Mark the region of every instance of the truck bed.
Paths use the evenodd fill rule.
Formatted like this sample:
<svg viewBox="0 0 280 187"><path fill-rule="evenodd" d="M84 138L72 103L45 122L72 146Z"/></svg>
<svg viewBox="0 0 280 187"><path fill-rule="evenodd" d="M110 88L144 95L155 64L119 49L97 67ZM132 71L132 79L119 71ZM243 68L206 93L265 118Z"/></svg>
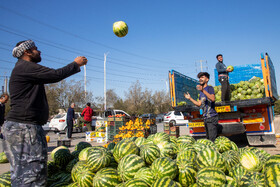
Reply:
<svg viewBox="0 0 280 187"><path fill-rule="evenodd" d="M229 106L232 108L236 107L239 108L249 107L259 105L272 105L274 101L272 98L268 97L264 98L254 99L252 99L236 101L224 102L220 102L216 103L216 107L223 106ZM194 105L183 105L185 106L180 106L174 107L172 108L176 111L185 112L189 112L201 110L199 109L201 108Z"/></svg>

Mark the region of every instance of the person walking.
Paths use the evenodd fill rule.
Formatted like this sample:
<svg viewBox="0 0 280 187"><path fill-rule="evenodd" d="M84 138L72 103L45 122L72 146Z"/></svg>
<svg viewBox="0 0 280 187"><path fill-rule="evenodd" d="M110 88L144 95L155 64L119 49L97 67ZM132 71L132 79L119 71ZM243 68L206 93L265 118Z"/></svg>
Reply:
<svg viewBox="0 0 280 187"><path fill-rule="evenodd" d="M221 84L221 100L224 101L230 101L230 91L229 76L228 76L231 71L229 68L228 70L226 66L223 62L223 58L222 54L218 54L216 57L218 61L216 64L216 68L218 73L218 79Z"/></svg>
<svg viewBox="0 0 280 187"><path fill-rule="evenodd" d="M0 98L0 138L3 139L3 134L2 136L1 129L3 124L5 120L5 102L6 104L9 99L9 95L7 94L2 94Z"/></svg>
<svg viewBox="0 0 280 187"><path fill-rule="evenodd" d="M67 138L70 139L72 138L73 126L73 124L75 120L75 110L74 112L75 104L73 103L72 102L69 108L68 107L67 116Z"/></svg>
<svg viewBox="0 0 280 187"><path fill-rule="evenodd" d="M92 131L93 130L92 127L92 121L93 111L91 107L91 103L87 103L86 106L86 108L84 108L81 114L82 115L84 119L83 120L84 123L86 124L87 128L88 131Z"/></svg>
<svg viewBox="0 0 280 187"><path fill-rule="evenodd" d="M17 43L12 52L13 56L17 58L18 60L13 69L10 78L9 87L11 103L11 109L3 126L3 144L4 150L10 163L11 177L11 186L14 187L22 186L26 187L37 186L46 186L47 178L47 145L45 133L42 127L47 121L49 116L49 108L45 91L44 84L55 83L60 81L76 73L80 72L80 67L87 64L87 58L80 56L75 58L73 62L59 69L52 69L38 64L41 60L41 53L35 44L32 40L26 40Z"/></svg>
<svg viewBox="0 0 280 187"><path fill-rule="evenodd" d="M204 125L206 133L206 138L214 142L218 134L218 115L216 111L215 110L215 94L214 89L213 87L208 85L208 83L210 76L207 72L200 72L197 76L199 79L199 85L197 85L197 90L201 91L200 92L199 100L197 101L192 98L188 92L184 94L185 98L189 100L194 104L199 107L202 106L204 122Z"/></svg>

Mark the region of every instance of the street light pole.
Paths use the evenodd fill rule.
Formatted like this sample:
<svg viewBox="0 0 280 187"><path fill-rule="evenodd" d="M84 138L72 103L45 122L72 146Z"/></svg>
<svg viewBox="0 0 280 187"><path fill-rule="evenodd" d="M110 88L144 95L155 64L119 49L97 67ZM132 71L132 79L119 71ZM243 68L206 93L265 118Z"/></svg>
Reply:
<svg viewBox="0 0 280 187"><path fill-rule="evenodd" d="M108 109L107 108L106 103L106 62L107 56L109 52L105 53L104 54L104 110Z"/></svg>
<svg viewBox="0 0 280 187"><path fill-rule="evenodd" d="M86 65L84 65L84 85L85 97L85 101L86 99L86 90L87 92L86 87Z"/></svg>

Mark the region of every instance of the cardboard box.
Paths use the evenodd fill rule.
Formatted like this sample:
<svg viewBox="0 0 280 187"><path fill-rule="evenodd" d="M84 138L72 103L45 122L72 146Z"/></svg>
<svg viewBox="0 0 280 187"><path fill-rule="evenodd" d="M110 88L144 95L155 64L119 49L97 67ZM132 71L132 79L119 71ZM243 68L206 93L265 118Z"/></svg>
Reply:
<svg viewBox="0 0 280 187"><path fill-rule="evenodd" d="M96 137L105 137L106 135L106 133L104 132L96 132Z"/></svg>
<svg viewBox="0 0 280 187"><path fill-rule="evenodd" d="M86 139L89 138L89 139L97 137L94 135L96 135L95 131L87 131L86 134Z"/></svg>
<svg viewBox="0 0 280 187"><path fill-rule="evenodd" d="M98 137L96 139L97 143L106 143L106 138Z"/></svg>
<svg viewBox="0 0 280 187"><path fill-rule="evenodd" d="M87 143L88 142L91 142L96 141L96 138L86 138Z"/></svg>

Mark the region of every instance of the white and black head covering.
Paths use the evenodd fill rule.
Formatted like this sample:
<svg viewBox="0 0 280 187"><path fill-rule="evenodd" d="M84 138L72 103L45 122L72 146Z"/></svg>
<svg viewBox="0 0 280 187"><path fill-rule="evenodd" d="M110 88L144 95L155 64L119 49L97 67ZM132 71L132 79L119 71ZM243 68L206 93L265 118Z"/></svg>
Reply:
<svg viewBox="0 0 280 187"><path fill-rule="evenodd" d="M18 58L22 56L24 52L25 51L34 47L35 47L35 43L31 40L26 40L26 41L22 43L18 46L17 46L13 49L12 54L14 57Z"/></svg>

